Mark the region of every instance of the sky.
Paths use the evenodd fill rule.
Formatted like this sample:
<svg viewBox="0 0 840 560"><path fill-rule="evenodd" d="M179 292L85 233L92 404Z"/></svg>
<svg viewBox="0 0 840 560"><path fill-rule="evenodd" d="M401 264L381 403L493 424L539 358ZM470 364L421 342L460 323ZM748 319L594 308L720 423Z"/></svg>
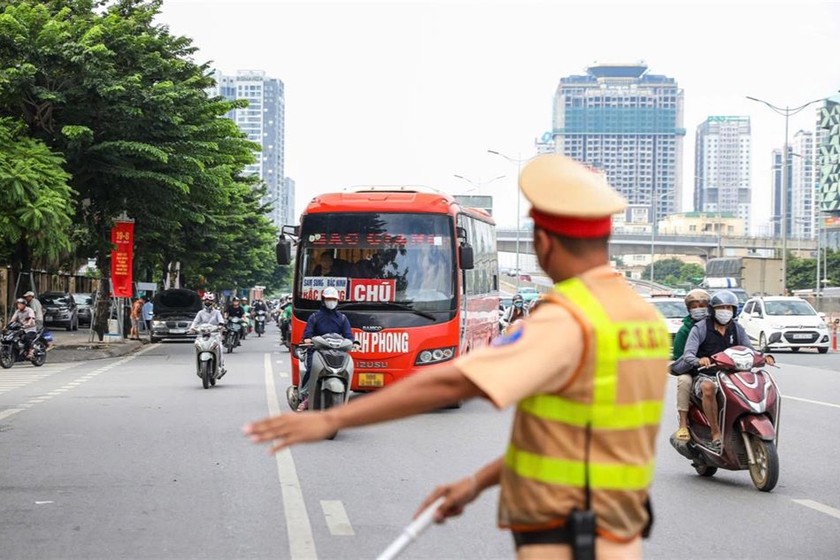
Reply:
<svg viewBox="0 0 840 560"><path fill-rule="evenodd" d="M622 2L507 1L345 1L165 0L159 20L175 34L191 37L198 50L194 59L232 75L239 69L260 69L285 83L285 174L296 181L296 214L317 194L361 184L421 184L449 192L494 195L494 213L500 226L517 223L516 163L487 152L494 149L514 160L532 157L535 139L552 128L552 102L560 77L583 73L594 62L646 62L651 73L674 77L684 92L683 211L692 211L695 129L709 115L748 115L752 122L753 227L770 218L770 151L784 144L784 118L762 105L745 99L749 95L783 107L835 95L840 87L840 66L836 58L840 41L840 1ZM809 108L790 120L790 138L798 129L814 130L815 109ZM521 203L518 215L525 216L529 205Z"/></svg>

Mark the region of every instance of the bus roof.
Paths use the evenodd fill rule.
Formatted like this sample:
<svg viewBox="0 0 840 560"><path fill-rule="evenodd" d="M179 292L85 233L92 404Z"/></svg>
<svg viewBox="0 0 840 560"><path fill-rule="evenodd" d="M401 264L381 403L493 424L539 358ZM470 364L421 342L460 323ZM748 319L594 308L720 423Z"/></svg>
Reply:
<svg viewBox="0 0 840 560"><path fill-rule="evenodd" d="M451 195L429 187L401 185L398 186L362 186L352 187L342 192L326 193L314 197L304 210L304 214L335 212L407 212L453 214L460 212L467 213L492 223L492 216L482 209L461 206Z"/></svg>

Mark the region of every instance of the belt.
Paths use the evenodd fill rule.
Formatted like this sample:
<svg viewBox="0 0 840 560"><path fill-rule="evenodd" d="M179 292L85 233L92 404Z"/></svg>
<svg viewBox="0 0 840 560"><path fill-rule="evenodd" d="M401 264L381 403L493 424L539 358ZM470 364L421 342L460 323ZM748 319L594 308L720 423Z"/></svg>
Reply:
<svg viewBox="0 0 840 560"><path fill-rule="evenodd" d="M567 526L563 526L555 528L533 531L513 531L512 533L516 547L532 545L553 544L572 544L572 535Z"/></svg>

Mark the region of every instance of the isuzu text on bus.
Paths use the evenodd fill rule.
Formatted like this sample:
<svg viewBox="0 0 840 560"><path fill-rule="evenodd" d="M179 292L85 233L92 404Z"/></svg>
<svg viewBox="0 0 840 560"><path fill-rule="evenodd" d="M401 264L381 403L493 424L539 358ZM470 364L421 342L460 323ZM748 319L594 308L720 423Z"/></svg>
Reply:
<svg viewBox="0 0 840 560"><path fill-rule="evenodd" d="M302 213L299 226L284 226L284 233L291 234L295 241L293 303L291 327L293 383L298 384L299 363L295 349L301 342L307 318L320 307L322 289L332 285L341 294L338 309L348 317L360 349L354 352L355 372L351 387L355 392L377 389L430 365L441 363L469 350L489 343L498 333L498 271L494 222L487 212L460 206L452 197L432 189L417 187L358 187L345 192L321 195L313 199ZM292 240L282 234L277 250L279 264L291 264Z"/></svg>

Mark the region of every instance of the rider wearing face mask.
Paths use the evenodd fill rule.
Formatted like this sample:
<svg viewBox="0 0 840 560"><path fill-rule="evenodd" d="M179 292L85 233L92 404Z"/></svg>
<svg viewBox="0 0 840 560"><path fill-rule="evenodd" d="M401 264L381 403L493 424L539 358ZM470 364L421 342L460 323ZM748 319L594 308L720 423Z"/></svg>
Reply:
<svg viewBox="0 0 840 560"><path fill-rule="evenodd" d="M528 310L525 305L523 296L517 293L512 299L511 306L508 307L500 322L503 329L505 329L517 321L525 318L528 314Z"/></svg>
<svg viewBox="0 0 840 560"><path fill-rule="evenodd" d="M712 364L710 357L733 346L739 345L752 348L751 343L742 326L733 320L739 302L735 294L727 290L721 290L713 294L710 300L710 317L700 321L690 331L683 356L672 365L672 371L678 374L691 372L694 377L693 388L695 395L702 400L703 409L711 428L711 449L720 452L721 446L716 395L718 388L714 370L697 371L697 368L706 367ZM772 365L775 361L772 356L766 355L767 363Z"/></svg>
<svg viewBox="0 0 840 560"><path fill-rule="evenodd" d="M685 297L685 304L689 313L684 319L681 327L674 337L672 352L672 361L682 358L689 333L696 323L707 318L710 295L703 289L693 289ZM676 439L680 441L690 441L690 433L687 427L687 420L692 382L692 376L687 373L678 376L677 383L677 406L679 421L678 429L675 434Z"/></svg>
<svg viewBox="0 0 840 560"><path fill-rule="evenodd" d="M346 316L336 309L338 304L339 294L335 287L326 287L322 293L322 307L308 318L303 336L305 344L311 343L312 337L333 333L339 334L349 340L353 339L350 323ZM307 353L306 362L306 371L302 380L300 395L301 401L297 411L308 410L308 385L312 361L311 353Z"/></svg>

